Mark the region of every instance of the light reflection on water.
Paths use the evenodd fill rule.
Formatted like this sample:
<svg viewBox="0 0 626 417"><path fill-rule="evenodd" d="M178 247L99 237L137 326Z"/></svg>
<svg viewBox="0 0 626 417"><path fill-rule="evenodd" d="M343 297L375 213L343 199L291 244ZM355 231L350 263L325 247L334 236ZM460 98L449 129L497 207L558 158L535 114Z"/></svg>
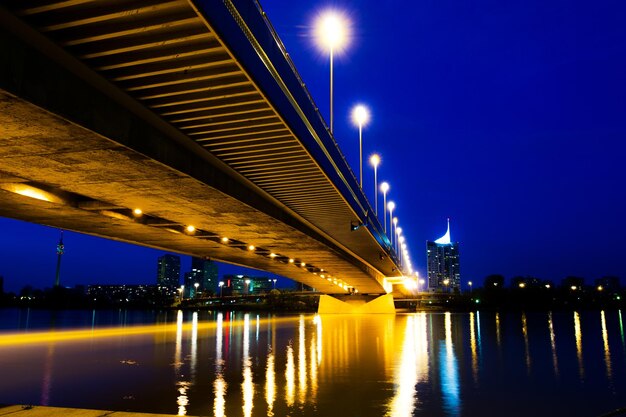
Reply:
<svg viewBox="0 0 626 417"><path fill-rule="evenodd" d="M86 330L73 333L31 331L22 324L34 321L30 312L20 313L20 334L0 334L0 369L12 378L0 378L0 402L37 404L192 415L239 416L387 416L538 415L598 415L626 404L626 345L621 311L558 313L427 313L364 316L306 315L287 317L249 313L181 312L155 317L153 326L134 327L133 312L116 312L117 329L99 327L97 313L89 311L85 320Z"/></svg>

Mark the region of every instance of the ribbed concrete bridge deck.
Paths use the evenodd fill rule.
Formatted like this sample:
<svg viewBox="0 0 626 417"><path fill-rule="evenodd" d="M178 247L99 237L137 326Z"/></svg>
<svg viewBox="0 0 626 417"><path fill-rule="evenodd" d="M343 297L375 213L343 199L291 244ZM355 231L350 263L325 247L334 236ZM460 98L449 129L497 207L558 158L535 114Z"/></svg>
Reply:
<svg viewBox="0 0 626 417"><path fill-rule="evenodd" d="M328 294L356 290L367 293L384 293L385 277L399 276L397 262L379 223L275 34L255 3L247 0L218 2L170 1L14 1L4 2L0 12L0 44L3 56L0 65L0 215L263 269L293 278ZM48 192L46 199L32 199L33 192ZM368 225L351 232L351 221ZM133 217L133 208L142 208L143 216ZM185 233L186 225L195 225L195 233Z"/></svg>

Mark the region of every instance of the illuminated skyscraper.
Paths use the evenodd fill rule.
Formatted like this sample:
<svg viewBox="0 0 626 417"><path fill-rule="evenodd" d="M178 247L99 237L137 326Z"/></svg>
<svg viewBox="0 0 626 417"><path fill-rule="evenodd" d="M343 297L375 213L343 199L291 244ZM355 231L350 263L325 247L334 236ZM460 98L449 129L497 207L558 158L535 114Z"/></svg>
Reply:
<svg viewBox="0 0 626 417"><path fill-rule="evenodd" d="M158 258L157 281L157 285L173 288L178 287L180 280L180 257L176 255L169 255L164 255Z"/></svg>
<svg viewBox="0 0 626 417"><path fill-rule="evenodd" d="M448 218L447 231L445 235L433 242L428 240L427 245L427 264L429 288L431 291L454 292L460 290L459 242L451 242L450 235L450 223Z"/></svg>
<svg viewBox="0 0 626 417"><path fill-rule="evenodd" d="M207 296L212 294L217 290L218 272L217 264L210 260L196 257L192 257L191 270L185 274L185 292L187 296L192 297L197 293L201 293ZM196 291L195 283L199 284Z"/></svg>

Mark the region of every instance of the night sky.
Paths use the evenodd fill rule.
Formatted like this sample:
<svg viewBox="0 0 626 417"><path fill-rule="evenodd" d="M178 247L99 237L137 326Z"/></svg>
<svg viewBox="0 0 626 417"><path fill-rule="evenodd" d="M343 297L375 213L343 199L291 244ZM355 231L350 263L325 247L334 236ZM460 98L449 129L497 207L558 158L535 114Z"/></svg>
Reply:
<svg viewBox="0 0 626 417"><path fill-rule="evenodd" d="M626 5L621 1L528 0L523 2L438 0L383 1L339 1L328 5L344 11L352 21L352 40L344 54L335 58L335 136L354 171L358 173L358 131L350 122L350 108L360 102L371 108L372 120L363 133L365 157L376 151L383 157L378 180L391 183L389 198L397 203L396 212L408 241L414 266L425 276L425 242L444 235L447 217L451 218L452 240L460 242L462 281L481 282L486 274L527 275L558 281L568 275L584 276L590 281L603 275L619 275L625 284L626 187L623 161L626 151ZM67 232L62 279L66 285L97 283L154 283L157 258L162 252ZM261 2L321 111L328 121L328 58L312 41L312 22L325 5L293 0L266 0ZM5 276L5 289L16 291L27 282L41 288L53 283L58 230L7 219L0 219L0 275ZM364 189L373 200L373 170L367 166ZM239 270L233 267L221 267L220 274ZM190 265L186 257L183 270Z"/></svg>

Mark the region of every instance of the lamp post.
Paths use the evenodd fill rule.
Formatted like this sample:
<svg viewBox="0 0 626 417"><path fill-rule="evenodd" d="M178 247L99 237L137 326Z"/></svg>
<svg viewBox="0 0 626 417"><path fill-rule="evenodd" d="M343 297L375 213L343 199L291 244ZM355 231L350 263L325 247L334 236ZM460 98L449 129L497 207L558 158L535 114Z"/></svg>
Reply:
<svg viewBox="0 0 626 417"><path fill-rule="evenodd" d="M362 152L362 131L363 127L369 120L369 110L363 105L359 104L354 107L352 111L352 118L354 123L358 126L359 130L359 180L361 188L363 187L363 175Z"/></svg>
<svg viewBox="0 0 626 417"><path fill-rule="evenodd" d="M388 183L386 182L382 182L380 186L380 189L383 194L384 202L383 206L384 220L384 230L386 234L387 232L387 227L386 216L387 204L386 199L387 191L388 193L390 187Z"/></svg>
<svg viewBox="0 0 626 417"><path fill-rule="evenodd" d="M273 280L272 278L273 285L273 289L277 288L276 287L276 284L277 280L275 277Z"/></svg>
<svg viewBox="0 0 626 417"><path fill-rule="evenodd" d="M246 294L249 295L250 291L250 285L251 281L248 279L245 280L246 288Z"/></svg>
<svg viewBox="0 0 626 417"><path fill-rule="evenodd" d="M180 301L182 302L184 295L184 290L185 286L183 285L181 285L179 290L180 292Z"/></svg>
<svg viewBox="0 0 626 417"><path fill-rule="evenodd" d="M349 35L348 30L348 23L344 17L335 11L330 10L324 13L319 16L315 25L315 36L320 47L329 51L330 59L330 132L333 133L333 61L335 52L339 52L347 43Z"/></svg>
<svg viewBox="0 0 626 417"><path fill-rule="evenodd" d="M224 282L222 281L221 280L218 284L220 291L220 297L221 299L223 295L222 291L223 291Z"/></svg>
<svg viewBox="0 0 626 417"><path fill-rule="evenodd" d="M398 219L397 217L392 217L392 214L390 210L390 227L392 234L395 234L397 229ZM397 245L397 238L396 240L396 247ZM396 251L397 253L397 250Z"/></svg>
<svg viewBox="0 0 626 417"><path fill-rule="evenodd" d="M377 196L378 192L377 173L377 168L380 163L380 156L376 154L373 154L370 158L370 162L374 168L374 176L375 204L375 213L377 217L378 215L378 201Z"/></svg>
<svg viewBox="0 0 626 417"><path fill-rule="evenodd" d="M391 244L393 248L393 232L394 232L392 223L393 215L393 211L395 208L395 203L392 201L391 201L387 204L387 208L389 212L390 224L390 228L389 233L391 237Z"/></svg>
<svg viewBox="0 0 626 417"><path fill-rule="evenodd" d="M472 281L468 281L468 285L470 289L470 294L472 294L472 288L473 284Z"/></svg>
<svg viewBox="0 0 626 417"><path fill-rule="evenodd" d="M194 293L194 298L198 298L197 297L198 288L200 284L196 282L197 283L194 283L195 290Z"/></svg>
<svg viewBox="0 0 626 417"><path fill-rule="evenodd" d="M395 240L396 248L396 252L400 251L399 250L398 242L400 239L402 231L402 228L398 226L395 230L396 234L396 242Z"/></svg>
<svg viewBox="0 0 626 417"><path fill-rule="evenodd" d="M446 279L442 281L444 282L443 283L445 288L445 293L448 293L448 289L449 281L450 280Z"/></svg>

